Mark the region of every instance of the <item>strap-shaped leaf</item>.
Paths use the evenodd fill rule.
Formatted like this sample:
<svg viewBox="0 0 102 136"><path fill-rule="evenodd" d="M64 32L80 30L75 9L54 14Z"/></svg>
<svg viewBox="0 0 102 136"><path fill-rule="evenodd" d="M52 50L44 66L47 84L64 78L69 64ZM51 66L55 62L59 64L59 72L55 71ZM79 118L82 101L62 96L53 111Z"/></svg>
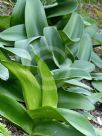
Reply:
<svg viewBox="0 0 102 136"><path fill-rule="evenodd" d="M77 55L79 59L89 61L91 57L92 49L92 42L89 34L85 33L84 33L80 42L80 44L79 49ZM87 40L86 41L86 39L87 39Z"/></svg>
<svg viewBox="0 0 102 136"><path fill-rule="evenodd" d="M38 125L34 127L33 134L37 136L85 136L82 134L78 131L72 127L68 125L66 125L56 121L41 121L37 124Z"/></svg>
<svg viewBox="0 0 102 136"><path fill-rule="evenodd" d="M78 93L79 94L83 94L89 96L91 95L91 92L90 91L80 87L70 87L66 90L69 92Z"/></svg>
<svg viewBox="0 0 102 136"><path fill-rule="evenodd" d="M13 79L13 80L10 79L5 82L6 81L0 81L0 94L4 94L3 95L11 97L16 100L22 102L23 100L23 95L21 86L18 81Z"/></svg>
<svg viewBox="0 0 102 136"><path fill-rule="evenodd" d="M64 79L64 80L74 78L78 78L76 77L85 79L90 80L92 79L89 73L81 69L77 68L70 68L68 69L57 69L52 71L52 72L54 76L55 80L59 80Z"/></svg>
<svg viewBox="0 0 102 136"><path fill-rule="evenodd" d="M37 56L35 54L35 56L39 70L41 75L42 83L42 106L46 106L57 107L58 97L57 93L57 89L54 78L53 77L48 67L44 61Z"/></svg>
<svg viewBox="0 0 102 136"><path fill-rule="evenodd" d="M84 27L83 19L82 18L79 14L75 13L74 12L71 16L71 17L69 21L63 30L63 32L67 35L70 40L76 42L80 40L82 36Z"/></svg>
<svg viewBox="0 0 102 136"><path fill-rule="evenodd" d="M65 109L59 108L60 109L56 109L49 107L44 107L36 110L30 111L29 112L29 113L33 119L39 118L40 120L40 118L43 119L55 119L57 120L66 122L73 126L75 128L83 134L85 135L92 136L96 136L96 134L92 126L86 118L87 117L85 117L79 113L72 110Z"/></svg>
<svg viewBox="0 0 102 136"><path fill-rule="evenodd" d="M15 48L5 47L7 48L3 47L1 47L0 46L1 50L5 50L14 54L22 58L29 60L31 60L31 57L29 53L24 49L19 48Z"/></svg>
<svg viewBox="0 0 102 136"><path fill-rule="evenodd" d="M94 81L95 80L97 81L102 80L102 73L92 73L91 75Z"/></svg>
<svg viewBox="0 0 102 136"><path fill-rule="evenodd" d="M25 22L27 35L28 37L39 36L43 34L43 28L47 26L47 24L48 26L46 17L45 13L44 8L40 0L26 0L25 15Z"/></svg>
<svg viewBox="0 0 102 136"><path fill-rule="evenodd" d="M102 92L102 81L93 81L92 84L93 87L100 92Z"/></svg>
<svg viewBox="0 0 102 136"><path fill-rule="evenodd" d="M66 84L74 86L78 86L89 90L91 90L93 89L89 86L75 79L73 79L65 81Z"/></svg>
<svg viewBox="0 0 102 136"><path fill-rule="evenodd" d="M32 119L30 118L26 111L23 107L24 106L21 106L18 102L17 103L15 99L13 99L10 97L0 94L0 114L4 117L11 121L13 123L17 125L27 132L27 133L31 134L32 133L33 123Z"/></svg>
<svg viewBox="0 0 102 136"><path fill-rule="evenodd" d="M74 68L79 68L85 70L89 72L91 72L95 70L95 65L92 63L88 61L82 60L75 60L77 61L73 61L75 62L70 66Z"/></svg>
<svg viewBox="0 0 102 136"><path fill-rule="evenodd" d="M45 7L46 9L46 13L48 17L48 18L53 17L65 15L70 13L74 11L77 7L77 1L75 0L67 0L61 1L63 0L57 0L57 4L56 2L55 4L51 6Z"/></svg>
<svg viewBox="0 0 102 136"><path fill-rule="evenodd" d="M91 60L98 68L102 68L102 60L94 51L93 53L92 51Z"/></svg>
<svg viewBox="0 0 102 136"><path fill-rule="evenodd" d="M25 26L23 25L16 25L18 26L14 26L7 29L0 33L0 38L4 40L10 41L14 41L21 40L26 38Z"/></svg>
<svg viewBox="0 0 102 136"><path fill-rule="evenodd" d="M65 91L62 89L61 91L61 88L58 92L59 96L58 107L60 108L75 109L79 109L90 110L94 110L95 108L93 104L92 105L91 101L87 98L88 97L81 94L71 92Z"/></svg>
<svg viewBox="0 0 102 136"><path fill-rule="evenodd" d="M20 24L24 24L24 12L25 10L26 0L17 0L16 4L13 10L11 18L11 26L12 26Z"/></svg>
<svg viewBox="0 0 102 136"><path fill-rule="evenodd" d="M57 66L61 65L64 61L65 57L65 45L64 45L62 40L56 28L57 27L48 27L44 28L44 34L48 44L49 48L52 52L53 58Z"/></svg>
<svg viewBox="0 0 102 136"><path fill-rule="evenodd" d="M27 69L21 65L14 62L8 61L10 62L1 61L1 63L11 71L19 80L21 84L22 88L25 101L28 109L35 109L41 106L41 90L39 85L37 81L31 72Z"/></svg>

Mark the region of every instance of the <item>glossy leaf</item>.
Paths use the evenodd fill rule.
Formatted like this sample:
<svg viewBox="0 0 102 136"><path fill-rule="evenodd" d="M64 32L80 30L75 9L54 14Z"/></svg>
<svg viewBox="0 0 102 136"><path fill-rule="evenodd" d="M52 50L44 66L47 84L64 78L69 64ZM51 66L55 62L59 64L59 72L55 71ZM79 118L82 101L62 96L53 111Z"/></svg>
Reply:
<svg viewBox="0 0 102 136"><path fill-rule="evenodd" d="M13 10L11 18L11 26L14 26L19 24L23 24L24 22L24 14L25 8L26 0L17 0L16 4Z"/></svg>
<svg viewBox="0 0 102 136"><path fill-rule="evenodd" d="M46 27L48 24L47 25L47 20L45 14L44 8L40 0L26 0L25 15L25 25L26 27L27 37L39 36L43 34L43 30L45 26Z"/></svg>
<svg viewBox="0 0 102 136"><path fill-rule="evenodd" d="M76 93L80 94L89 95L90 97L91 93L90 91L80 87L71 87L66 90L66 91Z"/></svg>
<svg viewBox="0 0 102 136"><path fill-rule="evenodd" d="M102 73L92 73L91 75L93 79L94 80L99 81L97 80L102 80Z"/></svg>
<svg viewBox="0 0 102 136"><path fill-rule="evenodd" d="M41 136L53 136L51 135L56 136L75 136L73 135L78 136L85 136L78 131L72 127L68 125L62 124L60 122L52 121L40 121L42 122L38 123L36 127L34 128L33 133L34 135Z"/></svg>
<svg viewBox="0 0 102 136"><path fill-rule="evenodd" d="M96 136L95 132L92 126L86 118L87 117L85 117L79 113L71 110L65 109L60 108L56 109L49 107L44 107L36 110L30 111L29 112L30 116L34 119L38 118L41 119L57 119L57 120L66 122L70 124L79 131L84 134L90 136Z"/></svg>
<svg viewBox="0 0 102 136"><path fill-rule="evenodd" d="M91 110L95 109L94 105L91 103L90 99L89 99L85 96L81 94L71 92L65 91L60 89L58 93L59 95L59 99L58 106L59 108L74 109L78 109Z"/></svg>
<svg viewBox="0 0 102 136"><path fill-rule="evenodd" d="M92 61L97 67L102 68L102 61L100 57L94 52L92 52L91 59Z"/></svg>
<svg viewBox="0 0 102 136"><path fill-rule="evenodd" d="M11 97L16 100L22 102L23 101L23 97L21 85L18 83L16 79L15 80L13 79L14 80L0 81L0 94L2 94L6 96Z"/></svg>
<svg viewBox="0 0 102 136"><path fill-rule="evenodd" d="M91 72L95 70L95 67L93 63L83 60L75 60L73 64L70 66L74 68L79 68L89 72Z"/></svg>
<svg viewBox="0 0 102 136"><path fill-rule="evenodd" d="M14 41L21 40L26 38L25 26L23 25L16 25L18 26L14 26L7 29L0 33L0 38L4 40L10 41Z"/></svg>
<svg viewBox="0 0 102 136"><path fill-rule="evenodd" d="M55 79L56 80L66 79L77 78L77 77L80 78L91 80L91 77L89 73L81 69L77 68L71 68L67 69L57 69L52 71Z"/></svg>
<svg viewBox="0 0 102 136"><path fill-rule="evenodd" d="M68 0L60 1L62 0L57 0L57 3L56 3L50 7L51 6L45 7L47 16L48 18L53 17L60 16L72 13L77 7L77 1L75 0Z"/></svg>
<svg viewBox="0 0 102 136"><path fill-rule="evenodd" d="M20 82L22 87L23 93L27 108L31 110L31 109L35 109L41 106L41 90L39 85L37 81L31 72L27 69L21 65L14 62L11 62L7 61L9 62L2 61L1 63L6 67L17 77ZM16 71L15 69L16 67Z"/></svg>
<svg viewBox="0 0 102 136"><path fill-rule="evenodd" d="M44 34L48 44L49 48L52 52L52 54L54 61L58 67L60 65L64 62L65 56L65 45L64 45L59 33L58 32L56 28L57 27L47 27L45 28L44 29Z"/></svg>
<svg viewBox="0 0 102 136"><path fill-rule="evenodd" d="M6 50L22 58L29 60L31 60L31 56L30 55L26 50L18 48L14 48L6 47L7 48L3 47L0 47L2 50Z"/></svg>
<svg viewBox="0 0 102 136"><path fill-rule="evenodd" d="M53 77L48 67L44 61L42 60L37 56L35 56L36 58L37 63L40 73L42 81L42 106L46 106L57 107L58 98L57 93L57 89L54 78Z"/></svg>
<svg viewBox="0 0 102 136"><path fill-rule="evenodd" d="M68 80L64 82L68 85L77 86L90 90L91 90L93 89L89 86L75 79L70 79L72 80Z"/></svg>
<svg viewBox="0 0 102 136"><path fill-rule="evenodd" d="M93 87L100 92L102 92L102 81L93 81L92 84Z"/></svg>
<svg viewBox="0 0 102 136"><path fill-rule="evenodd" d="M17 125L27 132L27 133L31 134L32 133L33 123L32 119L30 118L23 106L20 105L20 104L10 97L0 94L0 114L4 117L11 121L13 123Z"/></svg>
<svg viewBox="0 0 102 136"><path fill-rule="evenodd" d="M69 21L65 27L63 31L68 37L70 40L76 42L80 40L82 36L84 27L84 24L82 18L79 14L75 13L74 12L71 16L70 20Z"/></svg>
<svg viewBox="0 0 102 136"><path fill-rule="evenodd" d="M77 56L78 56L78 59L89 61L91 57L92 49L92 42L90 37L89 34L85 33L82 38L80 42L80 44ZM87 40L86 41L86 39L87 39Z"/></svg>

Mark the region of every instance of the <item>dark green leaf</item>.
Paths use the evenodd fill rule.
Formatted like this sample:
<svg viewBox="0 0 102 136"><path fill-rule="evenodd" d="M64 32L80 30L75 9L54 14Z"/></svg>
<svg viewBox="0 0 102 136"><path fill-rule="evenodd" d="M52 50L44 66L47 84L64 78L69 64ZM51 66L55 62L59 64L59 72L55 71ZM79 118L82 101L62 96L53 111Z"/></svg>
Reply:
<svg viewBox="0 0 102 136"><path fill-rule="evenodd" d="M20 127L28 133L30 134L32 133L33 123L32 119L31 119L24 108L19 103L14 100L16 99L13 99L7 96L0 94L0 113L1 115L9 120Z"/></svg>
<svg viewBox="0 0 102 136"><path fill-rule="evenodd" d="M4 61L0 62L9 69L19 80L21 84L22 88L25 101L28 109L35 109L41 106L41 90L39 85L37 81L31 72L27 69L21 65L14 62L8 61L9 62ZM15 69L16 67L16 71Z"/></svg>
<svg viewBox="0 0 102 136"><path fill-rule="evenodd" d="M56 109L49 107L44 107L36 110L30 111L29 112L29 113L33 119L39 118L40 120L40 118L43 119L57 119L57 120L66 122L70 124L79 131L84 134L90 136L96 136L95 132L92 126L86 118L87 117L85 117L79 113L71 110L59 108L60 109Z"/></svg>
<svg viewBox="0 0 102 136"><path fill-rule="evenodd" d="M46 7L46 13L48 17L48 18L53 17L60 16L64 15L69 14L74 11L77 7L77 1L75 0L67 0L61 1L63 0L58 0L56 1L58 2L53 5L49 7Z"/></svg>
<svg viewBox="0 0 102 136"><path fill-rule="evenodd" d="M79 132L72 127L68 125L62 124L58 122L54 121L42 121L38 124L37 125L34 129L33 132L34 135L39 136L85 136Z"/></svg>
<svg viewBox="0 0 102 136"><path fill-rule="evenodd" d="M64 61L65 57L65 47L61 38L56 28L54 27L48 27L44 28L44 34L48 44L49 48L52 52L52 55L55 62L57 66L61 65Z"/></svg>
<svg viewBox="0 0 102 136"><path fill-rule="evenodd" d="M91 103L90 99L89 99L85 96L81 94L75 93L70 92L66 91L60 89L58 93L59 94L59 98L58 107L61 108L76 109L78 109L91 110L95 109L94 105Z"/></svg>
<svg viewBox="0 0 102 136"><path fill-rule="evenodd" d="M8 29L6 28L10 27L10 18L12 17L8 16L0 16L0 29Z"/></svg>
<svg viewBox="0 0 102 136"><path fill-rule="evenodd" d="M43 34L43 32L44 26L45 28L48 24L47 25L47 20L45 14L44 8L40 0L26 0L25 15L25 22L27 35L28 37L39 36Z"/></svg>
<svg viewBox="0 0 102 136"><path fill-rule="evenodd" d="M17 0L16 4L13 10L11 18L11 24L12 26L20 24L23 24L24 22L24 14L25 8L26 0Z"/></svg>

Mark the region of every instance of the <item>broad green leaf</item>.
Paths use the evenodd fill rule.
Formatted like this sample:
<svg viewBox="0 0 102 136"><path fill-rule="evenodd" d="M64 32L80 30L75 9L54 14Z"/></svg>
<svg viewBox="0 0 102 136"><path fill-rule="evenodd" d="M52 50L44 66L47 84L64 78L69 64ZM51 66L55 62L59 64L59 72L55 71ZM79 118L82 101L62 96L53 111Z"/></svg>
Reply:
<svg viewBox="0 0 102 136"><path fill-rule="evenodd" d="M0 65L0 79L5 80L7 80L9 77L9 72L7 68L1 64Z"/></svg>
<svg viewBox="0 0 102 136"><path fill-rule="evenodd" d="M93 89L89 86L75 79L73 79L65 81L65 84L74 86L78 86L89 90L91 90Z"/></svg>
<svg viewBox="0 0 102 136"><path fill-rule="evenodd" d="M66 91L76 93L80 94L89 95L90 97L91 93L90 91L80 87L71 87L66 90Z"/></svg>
<svg viewBox="0 0 102 136"><path fill-rule="evenodd" d="M36 58L37 63L40 73L42 81L42 106L46 106L57 107L58 97L57 93L57 89L54 78L53 77L48 67L44 61L42 60L37 56L35 56Z"/></svg>
<svg viewBox="0 0 102 136"><path fill-rule="evenodd" d="M6 82L4 81L0 81L0 94L4 94L3 95L11 97L16 100L22 102L23 101L23 97L21 85L18 83L16 79L12 79L14 80L7 80Z"/></svg>
<svg viewBox="0 0 102 136"><path fill-rule="evenodd" d="M19 24L23 24L24 22L24 14L25 8L26 0L17 0L16 4L13 10L11 18L11 26L18 25Z"/></svg>
<svg viewBox="0 0 102 136"><path fill-rule="evenodd" d="M7 48L3 47L0 47L1 49L6 50L22 58L29 60L31 60L31 56L30 55L25 49L15 48L5 47Z"/></svg>
<svg viewBox="0 0 102 136"><path fill-rule="evenodd" d="M23 25L16 25L18 26L14 26L7 29L0 33L0 38L4 40L10 41L14 41L21 40L26 38L25 26Z"/></svg>
<svg viewBox="0 0 102 136"><path fill-rule="evenodd" d="M81 39L79 49L77 54L78 58L79 59L87 61L89 61L91 57L92 49L92 42L89 34L85 33L84 33ZM87 39L87 40L86 41L86 39Z"/></svg>
<svg viewBox="0 0 102 136"><path fill-rule="evenodd" d="M85 117L79 113L75 111L71 110L65 109L60 108L56 109L49 107L44 107L36 110L30 111L29 112L30 116L34 119L48 119L46 118L51 119L55 119L61 121L63 121L71 125L83 134L85 135L92 136L96 136L96 134L92 126L86 118L87 117Z"/></svg>
<svg viewBox="0 0 102 136"><path fill-rule="evenodd" d="M0 16L0 29L6 29L10 27L10 18L12 17L8 16Z"/></svg>
<svg viewBox="0 0 102 136"><path fill-rule="evenodd" d="M70 40L76 42L80 40L82 36L84 27L84 24L82 18L79 14L75 13L74 12L71 16L70 20L69 21L63 30L63 32L67 35Z"/></svg>
<svg viewBox="0 0 102 136"><path fill-rule="evenodd" d="M92 52L91 59L91 60L97 67L102 68L102 59L94 52Z"/></svg>
<svg viewBox="0 0 102 136"><path fill-rule="evenodd" d="M34 135L39 136L85 136L82 134L78 131L72 127L68 125L66 125L56 121L40 121L34 128L33 133Z"/></svg>
<svg viewBox="0 0 102 136"><path fill-rule="evenodd" d="M93 64L90 62L83 60L75 60L73 64L70 66L74 68L79 68L89 72L91 72L95 70L95 68L94 64Z"/></svg>
<svg viewBox="0 0 102 136"><path fill-rule="evenodd" d="M90 99L86 98L88 97L81 94L71 92L65 91L60 89L58 92L59 96L58 107L61 108L74 109L78 109L91 110L95 109L94 105L91 103Z"/></svg>
<svg viewBox="0 0 102 136"><path fill-rule="evenodd" d="M8 59L6 55L3 51L0 50L0 60L8 60ZM2 46L1 45L1 47L2 47Z"/></svg>
<svg viewBox="0 0 102 136"><path fill-rule="evenodd" d="M93 127L85 117L77 112L71 110L63 109L59 109L58 111L65 119L66 120L74 127L82 133L88 136L96 136L96 134L93 128Z"/></svg>
<svg viewBox="0 0 102 136"><path fill-rule="evenodd" d="M20 82L22 87L23 93L27 108L31 110L31 109L35 109L41 106L41 90L39 85L37 81L31 72L27 69L21 65L11 61L5 62L7 61L2 61L0 62L12 72L10 73L12 73L17 77Z"/></svg>
<svg viewBox="0 0 102 136"><path fill-rule="evenodd" d="M33 123L32 119L30 118L23 106L22 106L17 102L15 101L17 100L13 99L10 97L0 94L0 114L4 117L11 121L13 123L17 125L22 128L26 132L30 134L32 133Z"/></svg>
<svg viewBox="0 0 102 136"><path fill-rule="evenodd" d="M102 81L93 81L92 84L93 87L100 92L102 92Z"/></svg>
<svg viewBox="0 0 102 136"><path fill-rule="evenodd" d="M57 66L61 65L64 61L65 57L65 45L64 45L59 33L58 32L56 28L57 27L48 27L44 28L44 35L47 41L49 48L52 52L52 54L54 61Z"/></svg>
<svg viewBox="0 0 102 136"><path fill-rule="evenodd" d="M92 93L89 97L88 95L88 99L92 102L90 103L96 104L96 102L99 102L102 97L102 93Z"/></svg>
<svg viewBox="0 0 102 136"><path fill-rule="evenodd" d="M75 0L67 0L61 1L63 0L58 0L56 1L58 2L53 5L48 7L45 7L47 16L48 18L53 17L66 15L72 13L77 7L77 1Z"/></svg>
<svg viewBox="0 0 102 136"><path fill-rule="evenodd" d="M97 80L102 80L102 73L92 73L91 75L93 79L94 80L99 81Z"/></svg>
<svg viewBox="0 0 102 136"><path fill-rule="evenodd" d="M27 35L27 37L39 36L43 34L43 30L45 26L46 28L47 24L48 26L46 17L45 13L44 8L40 0L26 0L25 15L25 23Z"/></svg>
<svg viewBox="0 0 102 136"><path fill-rule="evenodd" d="M59 80L64 79L65 80L66 79L77 78L81 78L89 80L91 80L91 77L89 73L81 69L77 68L71 68L67 69L57 69L52 71L52 72L54 76L55 80Z"/></svg>

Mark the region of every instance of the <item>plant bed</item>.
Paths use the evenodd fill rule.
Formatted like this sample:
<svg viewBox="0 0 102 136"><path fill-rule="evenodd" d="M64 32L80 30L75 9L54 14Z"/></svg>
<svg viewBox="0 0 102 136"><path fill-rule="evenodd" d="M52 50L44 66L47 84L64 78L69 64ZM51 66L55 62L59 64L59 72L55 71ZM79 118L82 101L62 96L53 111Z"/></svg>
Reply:
<svg viewBox="0 0 102 136"><path fill-rule="evenodd" d="M102 74L100 70L98 74L95 70L97 68L102 70L102 61L101 56L97 55L95 48L96 46L100 46L102 43L102 34L98 31L98 27L83 19L80 14L78 14L76 10L78 5L77 0L70 1L66 0L62 2L59 0L53 3L47 3L43 1L37 0L23 0L25 1L18 0L14 8L11 16L5 17L9 23L3 26L4 31L0 32L0 67L1 71L0 76L1 80L0 81L0 114L8 120L16 125L24 131L29 135L34 135L41 136L39 135L70 136L74 135L79 136L101 136L101 130L97 130L96 126L101 128L101 124L99 122L101 118L101 111L95 109L97 103L102 103L102 91L101 87L102 79ZM7 127L12 131L13 135L26 135L8 123L3 118L2 122L7 124ZM98 116L98 122L97 124L96 120ZM92 115L95 117L94 119Z"/></svg>

